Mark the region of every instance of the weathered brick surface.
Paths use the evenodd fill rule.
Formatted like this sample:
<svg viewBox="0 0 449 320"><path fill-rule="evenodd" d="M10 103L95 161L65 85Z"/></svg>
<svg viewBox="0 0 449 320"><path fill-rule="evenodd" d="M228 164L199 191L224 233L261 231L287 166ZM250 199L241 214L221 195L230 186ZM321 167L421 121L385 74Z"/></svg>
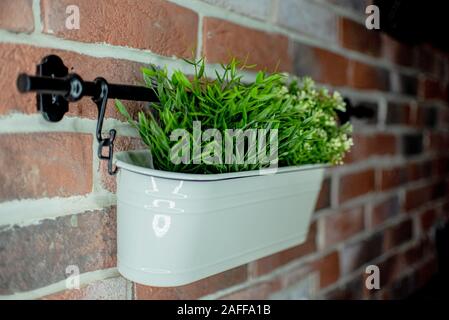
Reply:
<svg viewBox="0 0 449 320"><path fill-rule="evenodd" d="M135 298L141 300L149 300L168 299L172 300L177 299L196 299L219 290L241 283L247 279L247 265L241 266L207 278L198 281L187 285L169 288L145 286L144 285L136 284L134 290Z"/></svg>
<svg viewBox="0 0 449 320"><path fill-rule="evenodd" d="M34 21L32 9L32 0L2 0L0 3L0 29L4 29L15 32L24 32L29 33L34 30Z"/></svg>
<svg viewBox="0 0 449 320"><path fill-rule="evenodd" d="M396 216L400 213L400 204L398 196L394 196L387 199L375 205L372 210L371 219L371 227L375 227Z"/></svg>
<svg viewBox="0 0 449 320"><path fill-rule="evenodd" d="M383 250L383 233L377 233L364 240L346 245L343 249L341 255L341 272L344 274L348 274L353 271L372 260L381 255Z"/></svg>
<svg viewBox="0 0 449 320"><path fill-rule="evenodd" d="M344 210L341 212L333 214L324 218L324 245L329 246L335 244L347 239L356 234L363 231L365 226L364 217L364 212L362 207L357 207L359 208Z"/></svg>
<svg viewBox="0 0 449 320"><path fill-rule="evenodd" d="M340 275L340 257L338 251L333 252L328 254L312 264L314 269L319 271L319 275L320 287L321 289L325 288L334 283L339 279Z"/></svg>
<svg viewBox="0 0 449 320"><path fill-rule="evenodd" d="M385 58L394 63L404 66L412 66L416 58L416 49L399 42L391 37L385 34L381 34L382 44L382 54Z"/></svg>
<svg viewBox="0 0 449 320"><path fill-rule="evenodd" d="M384 249L387 250L391 249L411 240L413 236L413 224L411 218L401 222L385 230L384 235Z"/></svg>
<svg viewBox="0 0 449 320"><path fill-rule="evenodd" d="M323 49L309 46L301 43L295 42L293 46L294 64L293 62L294 73L299 76L309 76L316 81L337 86L344 86L349 84L349 60L342 56Z"/></svg>
<svg viewBox="0 0 449 320"><path fill-rule="evenodd" d="M429 231L435 223L436 221L437 216L437 212L433 209L428 209L420 215L420 227L421 231L425 233Z"/></svg>
<svg viewBox="0 0 449 320"><path fill-rule="evenodd" d="M71 265L77 266L82 273L114 267L116 263L116 222L115 207L98 211L86 212L81 214L59 217L52 220L44 220L37 224L24 227L15 226L0 230L0 294L4 295L31 290L46 286L67 279L66 268Z"/></svg>
<svg viewBox="0 0 449 320"><path fill-rule="evenodd" d="M313 252L317 250L316 243L316 234L317 232L316 223L313 223L310 227L307 237L304 243L299 245L274 254L260 259L253 263L252 274L254 276L258 276L266 274L294 260L302 257Z"/></svg>
<svg viewBox="0 0 449 320"><path fill-rule="evenodd" d="M390 79L388 70L373 66L362 63L357 61L353 61L351 65L352 72L351 76L350 85L357 89L371 90L375 90L388 91L390 87Z"/></svg>
<svg viewBox="0 0 449 320"><path fill-rule="evenodd" d="M400 167L392 167L390 168L385 168L380 170L380 182L378 183L379 187L379 189L383 191L386 190L397 187L403 184L407 181L407 173L406 168Z"/></svg>
<svg viewBox="0 0 449 320"><path fill-rule="evenodd" d="M92 136L87 134L65 133L36 133L32 134L0 134L0 164L5 169L0 172L0 202L9 200L29 198L50 197L66 197L74 195L81 195L90 193L92 189Z"/></svg>
<svg viewBox="0 0 449 320"><path fill-rule="evenodd" d="M412 210L417 208L421 206L432 199L432 186L430 185L426 185L424 186L412 189L407 191L405 197L405 210Z"/></svg>
<svg viewBox="0 0 449 320"><path fill-rule="evenodd" d="M345 175L340 180L340 185L339 198L340 204L351 199L368 193L374 190L375 184L374 170L370 169L363 171L359 172Z"/></svg>
<svg viewBox="0 0 449 320"><path fill-rule="evenodd" d="M412 96L416 96L418 92L418 78L412 75L407 75L399 73L393 73L393 77L391 83L391 91L405 95Z"/></svg>
<svg viewBox="0 0 449 320"><path fill-rule="evenodd" d="M85 81L93 81L96 77L101 76L105 78L110 83L117 83L137 85L143 82L140 70L142 64L129 61L107 58L94 58L72 52L17 44L0 43L0 63L2 67L0 71L0 115L16 112L25 113L32 113L36 112L36 98L35 94L20 94L17 89L15 80L19 73L23 73L34 74L36 67L43 57L52 54L58 55L63 59L64 63L72 72L77 72ZM68 115L84 117L96 119L97 115L97 109L94 103L88 98L84 98L78 102L70 104L70 109ZM114 106L114 102L110 99L106 111L106 117L112 117L122 119L117 113ZM124 102L130 107L132 112L142 107L142 104Z"/></svg>
<svg viewBox="0 0 449 320"><path fill-rule="evenodd" d="M321 6L310 1L304 0L284 0L279 2L278 14L277 19L277 23L284 27L300 33L309 35L330 42L336 42L337 38L337 34L336 30L337 20L335 15Z"/></svg>
<svg viewBox="0 0 449 320"><path fill-rule="evenodd" d="M96 281L80 287L79 289L70 289L60 292L43 297L42 300L124 300L128 299L128 286L130 282L122 277L116 277L107 279Z"/></svg>
<svg viewBox="0 0 449 320"><path fill-rule="evenodd" d="M209 63L225 63L230 61L234 57L250 65L255 63L258 69L263 69L269 71L291 71L292 63L288 48L288 38L282 35L273 33L269 33L248 28L223 20L206 17L203 22L203 53Z"/></svg>
<svg viewBox="0 0 449 320"><path fill-rule="evenodd" d="M382 43L380 33L376 30L369 30L363 25L346 18L339 18L339 37L340 45L345 48L352 50L358 51L369 55L378 57L381 53L382 49Z"/></svg>
<svg viewBox="0 0 449 320"><path fill-rule="evenodd" d="M42 0L41 5L44 32L68 39L86 42L105 43L148 50L161 55L183 57L191 57L197 46L197 31L198 19L197 14L190 10L166 1L158 0L141 1L137 0L122 1L118 0L104 1L74 0ZM80 28L71 30L66 28L66 9L68 5L78 5L80 13Z"/></svg>
<svg viewBox="0 0 449 320"><path fill-rule="evenodd" d="M397 150L397 140L395 135L389 134L385 134L365 135L354 133L353 138L354 145L349 151L346 155L344 161L346 163L350 163L363 160L368 158L372 156L377 156L394 155Z"/></svg>
<svg viewBox="0 0 449 320"><path fill-rule="evenodd" d="M447 100L448 94L448 86L443 84L439 81L434 79L428 78L421 78L419 82L419 96L425 99L430 99Z"/></svg>
<svg viewBox="0 0 449 320"><path fill-rule="evenodd" d="M389 125L407 125L412 124L413 119L412 118L412 112L411 107L409 104L397 103L390 102L387 107L386 124Z"/></svg>

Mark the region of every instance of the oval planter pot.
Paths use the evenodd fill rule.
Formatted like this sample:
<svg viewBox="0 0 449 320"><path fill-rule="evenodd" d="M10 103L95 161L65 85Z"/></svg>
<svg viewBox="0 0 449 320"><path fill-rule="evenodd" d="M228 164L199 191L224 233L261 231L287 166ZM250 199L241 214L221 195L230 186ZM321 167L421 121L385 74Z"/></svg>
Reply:
<svg viewBox="0 0 449 320"><path fill-rule="evenodd" d="M206 175L166 172L148 168L148 150L117 153L117 165L120 169L117 178L117 212L118 270L125 277L140 284L156 286L177 286L193 282L299 244L305 241L324 172L324 165L279 168L275 174L260 175L258 171Z"/></svg>

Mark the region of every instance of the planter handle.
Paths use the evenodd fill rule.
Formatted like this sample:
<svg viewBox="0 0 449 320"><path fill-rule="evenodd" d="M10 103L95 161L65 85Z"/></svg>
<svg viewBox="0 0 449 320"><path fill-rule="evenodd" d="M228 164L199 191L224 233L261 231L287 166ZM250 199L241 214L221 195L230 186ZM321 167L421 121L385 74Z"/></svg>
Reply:
<svg viewBox="0 0 449 320"><path fill-rule="evenodd" d="M108 173L111 175L115 175L117 172L117 168L113 169L113 150L114 142L116 135L116 130L112 128L109 132L109 138L103 138L102 133L102 128L104 120L105 111L107 103L108 97L109 87L107 81L103 78L99 77L94 80L94 83L101 88L99 97L93 97L92 99L97 106L98 112L98 117L96 129L96 137L99 145L98 148L98 155L99 159L108 161ZM108 147L108 152L106 156L102 153L104 147Z"/></svg>

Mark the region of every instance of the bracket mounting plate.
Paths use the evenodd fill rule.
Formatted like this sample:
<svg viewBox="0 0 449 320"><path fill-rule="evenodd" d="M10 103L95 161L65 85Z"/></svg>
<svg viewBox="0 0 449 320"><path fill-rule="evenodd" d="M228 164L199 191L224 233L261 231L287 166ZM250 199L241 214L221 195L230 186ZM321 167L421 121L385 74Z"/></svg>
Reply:
<svg viewBox="0 0 449 320"><path fill-rule="evenodd" d="M45 119L52 122L57 122L61 120L66 112L69 110L68 101L64 97L50 94L37 94L37 107L39 112L41 112ZM68 69L57 55L50 55L43 58L40 64L37 65L36 74L37 76L54 77L62 78L68 76Z"/></svg>

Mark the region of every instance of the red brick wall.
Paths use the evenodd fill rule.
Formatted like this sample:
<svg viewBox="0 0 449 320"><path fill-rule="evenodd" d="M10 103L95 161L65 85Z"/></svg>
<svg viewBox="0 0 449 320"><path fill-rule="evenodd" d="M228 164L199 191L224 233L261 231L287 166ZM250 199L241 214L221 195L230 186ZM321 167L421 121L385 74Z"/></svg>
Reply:
<svg viewBox="0 0 449 320"><path fill-rule="evenodd" d="M447 219L449 207L447 192L448 182L449 110L447 105L449 56L428 46L411 47L364 27L364 1L314 0L221 0L147 0L111 1L1 0L0 5L0 196L0 298L11 297L56 299L193 299L202 297L215 298L401 298L423 285L436 270L433 232L437 222ZM259 69L280 70L299 75L311 75L318 83L337 89L354 101L370 105L377 112L373 119L354 121L354 147L343 165L327 171L306 243L186 286L171 288L146 287L132 283L119 275L116 269L115 183L95 155L96 145L94 137L96 111L89 99L72 104L68 116L58 124L45 123L36 112L34 95L20 95L15 88L15 80L19 72L33 73L39 58L51 53L60 55L68 67L87 79L103 76L111 82L137 84L141 81L139 68L147 63L190 70L181 58L205 55L211 71L216 63L225 62L233 55L257 64ZM111 103L107 113L106 128L119 128L118 150L130 149L139 144L135 134L114 110ZM364 287L365 265L378 264L381 274L381 290L369 291ZM66 269L67 265L78 265L81 273L81 290L65 290ZM70 3L80 7L81 30L65 29L66 7ZM134 103L134 111L141 105Z"/></svg>

